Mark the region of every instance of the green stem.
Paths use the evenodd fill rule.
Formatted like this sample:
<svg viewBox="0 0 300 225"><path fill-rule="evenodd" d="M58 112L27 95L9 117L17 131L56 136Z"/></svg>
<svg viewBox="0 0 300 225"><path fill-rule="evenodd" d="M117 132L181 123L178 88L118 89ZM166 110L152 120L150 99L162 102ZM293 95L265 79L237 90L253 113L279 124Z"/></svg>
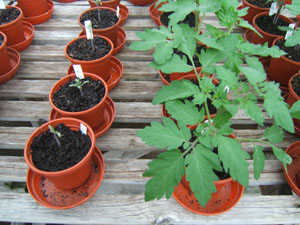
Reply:
<svg viewBox="0 0 300 225"><path fill-rule="evenodd" d="M198 138L196 138L195 141L193 141L191 145L188 149L183 152L182 156L185 157L193 148L194 150L195 145L199 143Z"/></svg>

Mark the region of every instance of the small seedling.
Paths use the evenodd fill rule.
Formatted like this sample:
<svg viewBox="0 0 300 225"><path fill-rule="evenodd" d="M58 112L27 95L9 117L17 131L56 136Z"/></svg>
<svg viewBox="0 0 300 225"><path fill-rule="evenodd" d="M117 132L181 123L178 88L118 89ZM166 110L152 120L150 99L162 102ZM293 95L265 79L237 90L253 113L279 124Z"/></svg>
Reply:
<svg viewBox="0 0 300 225"><path fill-rule="evenodd" d="M61 135L62 136L60 132L55 130L51 125L48 125L49 130L52 134L53 133L55 139L58 145L59 149L61 149L61 144L59 140L60 137L61 139Z"/></svg>
<svg viewBox="0 0 300 225"><path fill-rule="evenodd" d="M93 3L95 3L97 5L98 9L97 12L98 10L98 21L100 22L101 21L100 12L100 8L99 8L101 4L102 7L102 0L94 0Z"/></svg>
<svg viewBox="0 0 300 225"><path fill-rule="evenodd" d="M82 82L82 80L77 78L76 77L75 82L74 84L70 84L69 87L77 87L80 91L82 97L83 95L82 88L84 84L89 83L89 81L86 81Z"/></svg>

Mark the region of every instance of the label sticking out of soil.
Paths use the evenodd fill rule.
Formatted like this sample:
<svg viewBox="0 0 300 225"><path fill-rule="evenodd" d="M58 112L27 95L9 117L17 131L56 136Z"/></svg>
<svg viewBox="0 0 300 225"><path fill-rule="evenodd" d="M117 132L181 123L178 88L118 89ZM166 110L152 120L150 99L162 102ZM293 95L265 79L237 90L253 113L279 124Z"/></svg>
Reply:
<svg viewBox="0 0 300 225"><path fill-rule="evenodd" d="M279 17L277 24L273 24L273 19L275 15L273 16L269 16L265 15L267 16L262 16L257 18L255 22L258 27L264 31L271 34L276 35L284 36L285 35L285 31L282 31L277 27L282 26L289 26L289 23L285 21L281 18Z"/></svg>
<svg viewBox="0 0 300 225"><path fill-rule="evenodd" d="M287 53L287 54L283 56L289 59L297 62L300 63L300 51L295 50L296 46L292 47L288 47L284 46L285 42L285 40L281 39L279 40L275 43L279 48Z"/></svg>
<svg viewBox="0 0 300 225"><path fill-rule="evenodd" d="M293 89L298 96L300 96L300 76L298 75L299 76L295 76L292 81L292 83L291 81L292 85Z"/></svg>
<svg viewBox="0 0 300 225"><path fill-rule="evenodd" d="M271 3L273 2L269 1L271 2L267 2L267 0L247 0L247 2L255 6L257 6L263 8L269 8L271 7Z"/></svg>
<svg viewBox="0 0 300 225"><path fill-rule="evenodd" d="M98 104L102 100L104 96L106 91L104 86L100 80L93 80L92 78L88 77L80 80L81 84L83 84L80 88L72 85L76 85L76 79L72 80L70 76L70 81L61 86L60 89L53 94L53 104L60 109L65 111L72 112L77 112L86 110L91 108Z"/></svg>
<svg viewBox="0 0 300 225"><path fill-rule="evenodd" d="M117 14L116 14L119 19L119 17L120 9L118 5L117 8Z"/></svg>
<svg viewBox="0 0 300 225"><path fill-rule="evenodd" d="M87 135L87 127L83 124L81 122L80 127L80 129L82 133L83 134Z"/></svg>
<svg viewBox="0 0 300 225"><path fill-rule="evenodd" d="M72 58L78 60L85 61L89 61L98 59L103 57L109 53L111 49L111 47L108 42L104 39L96 35L93 42L93 47L91 41L84 38L80 38L68 46L67 50L67 54Z"/></svg>
<svg viewBox="0 0 300 225"><path fill-rule="evenodd" d="M77 64L79 65L73 65L73 67L76 77L80 79L84 79L84 76L81 65Z"/></svg>
<svg viewBox="0 0 300 225"><path fill-rule="evenodd" d="M111 27L117 23L119 19L118 18L115 12L107 9L100 9L98 12L98 9L93 9L83 14L80 18L80 23L84 25L84 21L89 20L91 20L93 30L94 29L104 29L110 27ZM99 18L100 16L100 20L99 22ZM99 11L99 15L98 13Z"/></svg>
<svg viewBox="0 0 300 225"><path fill-rule="evenodd" d="M16 8L9 8L1 10L0 19L0 25L8 23L14 20L19 17L20 13L20 11Z"/></svg>
<svg viewBox="0 0 300 225"><path fill-rule="evenodd" d="M85 30L87 37L88 41L89 40L93 39L93 35L92 24L90 20L85 20L87 21L84 21Z"/></svg>
<svg viewBox="0 0 300 225"><path fill-rule="evenodd" d="M32 155L32 160L35 167L41 170L51 172L64 170L73 166L82 160L87 154L91 146L91 141L89 136L83 134L79 131L72 130L68 127L63 124L60 124L53 128L62 135L60 137L56 136L51 132L49 130L40 134L39 136L35 137L31 145Z"/></svg>
<svg viewBox="0 0 300 225"><path fill-rule="evenodd" d="M0 9L6 9L6 8L5 4L3 0L0 0Z"/></svg>
<svg viewBox="0 0 300 225"><path fill-rule="evenodd" d="M269 16L273 16L277 11L277 3L275 2L273 3L272 4L269 12Z"/></svg>
<svg viewBox="0 0 300 225"><path fill-rule="evenodd" d="M294 31L290 31L290 30L286 32L285 39L286 40L290 37L292 36L293 32ZM295 24L290 24L289 27L293 29L295 28Z"/></svg>

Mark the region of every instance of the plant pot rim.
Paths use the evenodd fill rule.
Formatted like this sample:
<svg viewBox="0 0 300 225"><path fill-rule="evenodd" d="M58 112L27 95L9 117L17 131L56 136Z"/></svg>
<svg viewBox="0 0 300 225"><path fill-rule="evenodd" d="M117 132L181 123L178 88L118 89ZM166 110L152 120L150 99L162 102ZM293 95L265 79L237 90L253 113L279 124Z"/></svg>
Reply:
<svg viewBox="0 0 300 225"><path fill-rule="evenodd" d="M16 22L14 21L21 20L23 18L24 18L23 12L22 12L21 8L20 8L17 6L11 5L7 5L6 8L14 8L18 10L19 10L20 13L18 17L11 21L7 23L3 24L0 25L1 28L5 28L10 26L14 23Z"/></svg>
<svg viewBox="0 0 300 225"><path fill-rule="evenodd" d="M243 0L243 2L245 5L258 10L266 10L264 11L269 12L270 8L266 8L257 6L250 3L246 0Z"/></svg>
<svg viewBox="0 0 300 225"><path fill-rule="evenodd" d="M292 86L292 82L293 78L300 75L300 73L297 73L295 74L289 79L288 84L288 88L290 93L295 99L300 100L300 97L297 95Z"/></svg>
<svg viewBox="0 0 300 225"><path fill-rule="evenodd" d="M281 59L290 63L290 64L294 64L298 66L300 66L300 62L295 61L288 58L284 55L280 56ZM284 39L284 37L282 36L277 37L274 41L273 40L272 46L276 46L275 45L278 40Z"/></svg>
<svg viewBox="0 0 300 225"><path fill-rule="evenodd" d="M4 39L2 44L0 46L0 51L6 47L7 45L7 38L5 34L5 32L4 34L1 30L0 32L0 36L3 36Z"/></svg>
<svg viewBox="0 0 300 225"><path fill-rule="evenodd" d="M113 29L120 24L121 20L120 14L119 13L118 21L112 26L106 28L100 29L94 29L93 27L93 31L98 32L96 31L100 32L99 31L103 32ZM84 31L85 27L82 23L81 25L80 19L84 14L90 11L93 11L98 9L98 7L92 7L82 12L78 18L78 22L80 26ZM117 11L114 9L109 7L101 6L99 8L100 10L105 9L112 11L116 14Z"/></svg>
<svg viewBox="0 0 300 225"><path fill-rule="evenodd" d="M253 26L257 29L258 32L264 35L267 35L273 38L282 37L281 35L276 35L269 33L266 32L260 28L259 28L255 22L257 18L264 16L268 16L269 12L262 12L258 14L253 17L252 22ZM294 22L289 18L281 14L279 17L280 18L289 23L289 24Z"/></svg>
<svg viewBox="0 0 300 225"><path fill-rule="evenodd" d="M80 39L86 39L87 37L86 35L79 37L76 38L67 43L67 44L64 49L65 56L66 56L68 60L72 62L72 64L82 64L80 63L89 64L93 64L98 62L102 60L104 60L112 55L114 47L112 46L114 46L111 40L108 38L104 36L95 34L92 36L97 36L107 41L108 44L110 45L111 49L106 55L100 58L92 60L86 61L88 60L79 60L71 58L67 53L67 48L68 50L69 45Z"/></svg>
<svg viewBox="0 0 300 225"><path fill-rule="evenodd" d="M41 174L45 176L52 177L63 174L78 168L79 167L87 160L91 157L93 153L93 149L95 148L95 137L94 133L92 129L88 124L83 121L73 118L62 118L58 119L52 120L44 124L39 127L31 134L26 143L24 150L24 155L25 161L29 167L29 169L33 171L34 173ZM57 125L61 123L64 123L68 128L71 125L67 123L72 123L71 127L77 127L79 128L75 130L79 130L80 123L86 126L87 128L87 134L90 138L91 142L91 146L89 151L83 159L79 162L71 167L64 170L53 172L44 171L39 169L35 167L32 161L31 152L31 145L34 137L38 136L40 133L49 130L48 125L52 125L53 124Z"/></svg>
<svg viewBox="0 0 300 225"><path fill-rule="evenodd" d="M95 110L97 108L101 107L105 102L108 95L108 87L105 81L100 77L94 74L86 72L84 72L82 73L86 76L84 77L90 77L95 80L100 80L103 85L104 85L105 89L105 93L101 101L97 104L91 108L81 111L73 112L65 111L59 108L53 103L53 99L54 89L62 82L64 82L61 86L67 82L68 82L71 77L73 81L76 77L75 73L71 74L68 76L66 76L57 81L52 87L49 93L49 101L51 105L52 108L57 112L71 117L76 116L80 116L90 112L91 111Z"/></svg>

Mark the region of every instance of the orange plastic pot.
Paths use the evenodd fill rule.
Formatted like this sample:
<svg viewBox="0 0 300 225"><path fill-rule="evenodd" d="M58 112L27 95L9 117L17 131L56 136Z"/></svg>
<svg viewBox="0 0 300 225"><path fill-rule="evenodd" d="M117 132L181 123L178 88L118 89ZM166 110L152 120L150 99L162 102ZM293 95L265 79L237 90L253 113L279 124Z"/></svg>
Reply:
<svg viewBox="0 0 300 225"><path fill-rule="evenodd" d="M129 2L133 3L131 4L142 6L151 4L156 1L154 0L129 0Z"/></svg>
<svg viewBox="0 0 300 225"><path fill-rule="evenodd" d="M0 25L0 31L2 31L7 37L7 46L10 46L15 45L25 40L25 37L22 23L23 13L21 9L19 7L15 6L6 6L6 8L15 8L19 10L20 12L20 14L15 20L5 24Z"/></svg>
<svg viewBox="0 0 300 225"><path fill-rule="evenodd" d="M298 25L299 27L300 25L300 15L297 15L296 17Z"/></svg>
<svg viewBox="0 0 300 225"><path fill-rule="evenodd" d="M300 197L300 152L300 141L298 141L293 143L284 151L288 154L289 154L292 159L292 163L289 165L287 165L287 172L284 167L283 169L284 175L286 180L293 191Z"/></svg>
<svg viewBox="0 0 300 225"><path fill-rule="evenodd" d="M96 34L107 37L108 38L113 42L115 48L116 46L117 48L117 40L118 30L120 22L120 16L117 22L117 23L110 27L102 29L93 29L93 33ZM97 9L97 7L93 8L89 8L91 9L86 10L82 13L80 15L78 19L78 22L81 27L85 33L85 28L83 23L82 25L80 21L82 16L86 13L92 11L96 11ZM105 9L112 11L116 14L116 10L108 7L104 7L102 6L98 8L100 8L100 12Z"/></svg>
<svg viewBox="0 0 300 225"><path fill-rule="evenodd" d="M51 89L49 95L49 101L51 105L52 108L63 117L69 117L78 119L83 121L89 125L94 131L104 123L105 118L104 114L105 104L108 94L108 89L107 85L103 79L96 75L89 73L84 73L85 77L90 77L95 80L100 80L103 85L104 85L105 89L105 94L103 98L98 104L91 108L83 111L75 112L70 112L62 110L56 106L54 105L53 100L54 93L58 91L64 84L69 82L71 77L73 80L77 77L74 73L69 76L64 77L55 83Z"/></svg>
<svg viewBox="0 0 300 225"><path fill-rule="evenodd" d="M73 64L80 64L82 68L83 72L86 72L95 74L99 76L105 81L109 80L110 74L110 67L111 63L110 63L113 52L113 45L112 41L108 38L103 36L99 36L104 39L105 39L110 46L111 46L111 50L108 54L101 58L89 61L77 60L70 57L67 53L68 46L73 43L79 39L85 38L86 40L86 36L82 36L74 39L67 44L64 50L65 55L69 61Z"/></svg>
<svg viewBox="0 0 300 225"><path fill-rule="evenodd" d="M248 10L248 11L247 15L243 16L243 19L247 21L251 24L252 24L252 21L255 16L260 13L265 12L269 12L270 8L265 8L259 7L249 3L247 0L243 0L242 8L249 7Z"/></svg>
<svg viewBox="0 0 300 225"><path fill-rule="evenodd" d="M57 2L68 3L76 1L77 0L56 0Z"/></svg>
<svg viewBox="0 0 300 225"><path fill-rule="evenodd" d="M255 33L254 32L252 38L251 42L255 44L263 44L266 42L268 42L268 46L271 47L272 44L275 39L279 37L283 37L283 36L271 34L264 31L256 25L256 19L263 16L268 16L268 12L265 12L255 15L252 21L252 24L257 31L263 36L262 38L260 37ZM293 20L285 16L281 15L280 14L280 19L281 19L289 23L293 23Z"/></svg>
<svg viewBox="0 0 300 225"><path fill-rule="evenodd" d="M287 99L287 103L291 106L297 101L300 100L300 98L296 93L293 88L292 83L292 81L295 77L300 75L300 73L298 73L294 74L289 80L288 85L288 90L289 90ZM295 127L299 129L298 130L300 129L300 120L296 119L293 119ZM296 133L299 137L300 135L297 134L300 132L296 132Z"/></svg>
<svg viewBox="0 0 300 225"><path fill-rule="evenodd" d="M159 70L158 72L160 77L164 84L169 85L170 83L166 77L167 76L171 77L170 78L170 81L177 80L178 80L184 77L189 75L193 75L195 74L193 70L185 73L182 73L178 72L169 74L163 73L163 72ZM197 71L198 73L200 72L202 68L201 67L197 67Z"/></svg>
<svg viewBox="0 0 300 225"><path fill-rule="evenodd" d="M12 66L9 59L7 48L7 39L6 35L2 32L0 30L0 36L3 36L4 39L2 45L0 47L0 60L1 64L0 69L0 76L5 74L11 70Z"/></svg>
<svg viewBox="0 0 300 225"><path fill-rule="evenodd" d="M279 58L271 58L271 60L269 68L268 78L277 82L279 82L281 86L287 87L289 79L300 70L300 63L287 58L288 57L282 56ZM275 44L278 40L283 39L283 37L279 37L274 40L272 45L275 46Z"/></svg>
<svg viewBox="0 0 300 225"><path fill-rule="evenodd" d="M160 26L162 25L160 21L160 16L162 13L163 12L159 11L159 7L160 8L162 4L166 4L164 3L160 3L156 8L155 5L156 7L156 2L154 2L149 8L149 13L152 19L155 23L156 25Z"/></svg>
<svg viewBox="0 0 300 225"><path fill-rule="evenodd" d="M92 159L93 151L95 147L95 138L93 130L87 124L82 121L72 118L62 118L60 119L52 120L38 128L32 133L26 143L24 150L24 154L25 160L30 170L37 174L44 176L52 182L54 186L60 189L69 189L77 187L83 184L88 178L91 172L91 163ZM63 123L71 129L76 130L80 130L80 123L84 124L87 128L87 134L90 138L91 142L91 147L89 151L85 157L81 161L75 165L67 169L61 171L53 172L49 172L40 170L35 167L32 161L32 154L31 145L34 138L38 136L43 132L49 131L48 125L54 127L61 123Z"/></svg>
<svg viewBox="0 0 300 225"><path fill-rule="evenodd" d="M18 7L20 7L25 17L33 17L38 16L44 14L48 11L48 1L46 0L18 0Z"/></svg>
<svg viewBox="0 0 300 225"><path fill-rule="evenodd" d="M102 1L102 6L111 8L116 9L118 8L116 7L120 5L120 0L110 0L108 1ZM88 0L90 6L93 7L97 7L97 5L92 1L94 0Z"/></svg>

